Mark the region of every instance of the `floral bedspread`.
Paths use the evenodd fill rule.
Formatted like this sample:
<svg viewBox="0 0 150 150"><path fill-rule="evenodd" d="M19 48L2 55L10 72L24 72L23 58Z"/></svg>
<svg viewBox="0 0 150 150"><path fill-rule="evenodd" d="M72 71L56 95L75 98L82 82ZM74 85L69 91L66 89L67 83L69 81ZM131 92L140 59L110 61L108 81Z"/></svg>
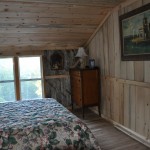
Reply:
<svg viewBox="0 0 150 150"><path fill-rule="evenodd" d="M44 99L29 100L16 102L1 103L0 106L0 150L56 150L60 150L64 149L68 150L72 149L74 150L78 149L93 150L97 150L101 148L97 144L95 139L93 135L87 126L83 122L64 107L55 100L50 98Z"/></svg>

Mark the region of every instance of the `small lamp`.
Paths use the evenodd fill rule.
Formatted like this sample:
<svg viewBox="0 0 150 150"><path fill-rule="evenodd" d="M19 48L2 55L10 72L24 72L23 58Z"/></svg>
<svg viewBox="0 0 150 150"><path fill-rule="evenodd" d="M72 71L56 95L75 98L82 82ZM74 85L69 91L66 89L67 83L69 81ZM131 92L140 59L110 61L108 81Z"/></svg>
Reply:
<svg viewBox="0 0 150 150"><path fill-rule="evenodd" d="M78 61L71 67L74 68L80 63L80 68L85 68L85 57L88 56L85 52L85 49L83 47L79 47L78 51L75 57L79 57Z"/></svg>
<svg viewBox="0 0 150 150"><path fill-rule="evenodd" d="M85 54L85 49L83 47L79 47L78 51L75 57L83 58L87 56L86 52Z"/></svg>

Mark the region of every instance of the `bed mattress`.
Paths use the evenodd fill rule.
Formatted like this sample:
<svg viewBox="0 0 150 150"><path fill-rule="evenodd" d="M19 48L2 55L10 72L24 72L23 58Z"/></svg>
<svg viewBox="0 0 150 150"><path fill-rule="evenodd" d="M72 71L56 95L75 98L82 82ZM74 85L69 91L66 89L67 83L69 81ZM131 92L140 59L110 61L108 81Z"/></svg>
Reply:
<svg viewBox="0 0 150 150"><path fill-rule="evenodd" d="M88 127L78 118L54 99L50 98L46 98L42 99L39 99L20 101L4 103L0 103L0 150L56 150L67 149L71 150L72 149L99 150L100 148L97 143L96 140Z"/></svg>

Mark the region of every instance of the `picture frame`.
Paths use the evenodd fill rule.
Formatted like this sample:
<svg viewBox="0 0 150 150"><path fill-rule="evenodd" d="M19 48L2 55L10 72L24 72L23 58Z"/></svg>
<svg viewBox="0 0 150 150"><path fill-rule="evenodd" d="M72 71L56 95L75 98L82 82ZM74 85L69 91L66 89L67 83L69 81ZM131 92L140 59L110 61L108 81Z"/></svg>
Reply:
<svg viewBox="0 0 150 150"><path fill-rule="evenodd" d="M95 67L95 60L93 59L89 59L89 67L90 69L94 69Z"/></svg>
<svg viewBox="0 0 150 150"><path fill-rule="evenodd" d="M150 4L148 4L141 7L127 13L119 17L120 31L121 53L121 59L127 61L137 61L150 60Z"/></svg>
<svg viewBox="0 0 150 150"><path fill-rule="evenodd" d="M64 54L60 52L57 52L57 51L53 53L50 58L50 62L51 70L63 70L64 68Z"/></svg>

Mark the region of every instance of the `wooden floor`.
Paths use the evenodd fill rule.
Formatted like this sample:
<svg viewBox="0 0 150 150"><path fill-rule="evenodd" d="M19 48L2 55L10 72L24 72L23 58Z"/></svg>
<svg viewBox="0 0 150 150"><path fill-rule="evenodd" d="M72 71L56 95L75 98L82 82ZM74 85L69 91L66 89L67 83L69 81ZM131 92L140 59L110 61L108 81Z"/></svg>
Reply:
<svg viewBox="0 0 150 150"><path fill-rule="evenodd" d="M102 150L150 150L150 148L149 148L135 140L128 136L122 132L113 127L114 126L105 120L101 118L88 109L85 112L85 116L84 120L82 118L82 111L78 109L79 110L75 110L72 112L84 121L87 125L91 130L96 138L98 142L101 147Z"/></svg>

